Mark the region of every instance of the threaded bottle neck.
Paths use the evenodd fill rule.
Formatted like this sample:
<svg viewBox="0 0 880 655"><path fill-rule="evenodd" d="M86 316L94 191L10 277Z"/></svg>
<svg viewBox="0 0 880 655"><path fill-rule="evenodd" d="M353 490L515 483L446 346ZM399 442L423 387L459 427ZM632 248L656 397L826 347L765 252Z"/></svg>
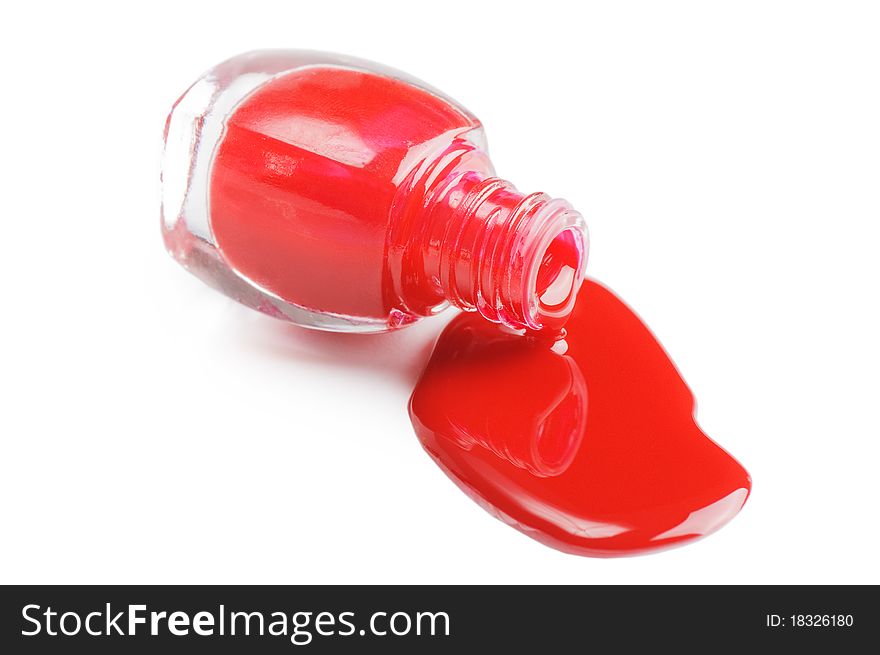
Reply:
<svg viewBox="0 0 880 655"><path fill-rule="evenodd" d="M426 250L425 270L432 275L448 301L461 309L478 312L488 320L516 329L558 329L564 324L572 310L584 275L588 249L586 226L581 215L565 201L539 193L524 195L503 179L468 173L463 175L448 187L442 202L444 206L443 234L433 233L432 242L437 246Z"/></svg>

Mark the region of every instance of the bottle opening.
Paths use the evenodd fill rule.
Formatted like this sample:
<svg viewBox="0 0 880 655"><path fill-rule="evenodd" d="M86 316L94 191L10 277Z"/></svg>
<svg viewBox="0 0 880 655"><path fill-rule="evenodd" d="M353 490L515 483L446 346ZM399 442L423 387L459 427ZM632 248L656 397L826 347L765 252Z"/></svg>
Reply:
<svg viewBox="0 0 880 655"><path fill-rule="evenodd" d="M529 303L535 324L542 329L556 330L563 326L573 308L577 294L584 277L588 246L586 232L583 220L578 212L567 211L555 221L557 229L550 233L538 249L539 254L543 248L533 273L532 296Z"/></svg>
<svg viewBox="0 0 880 655"><path fill-rule="evenodd" d="M542 193L522 194L507 182L498 178L465 179L461 180L461 192L450 196L449 211L439 213L432 243L438 244L436 250L430 250L424 269L436 277L438 287L450 303L467 311L477 311L487 319L514 329L559 331L572 311L585 272L588 240L585 223L581 215L562 199L554 199Z"/></svg>
<svg viewBox="0 0 880 655"><path fill-rule="evenodd" d="M573 292L579 269L581 256L578 240L573 233L573 229L566 229L555 238L545 252L538 273L536 288L536 294L540 308L551 311L556 307L566 302Z"/></svg>

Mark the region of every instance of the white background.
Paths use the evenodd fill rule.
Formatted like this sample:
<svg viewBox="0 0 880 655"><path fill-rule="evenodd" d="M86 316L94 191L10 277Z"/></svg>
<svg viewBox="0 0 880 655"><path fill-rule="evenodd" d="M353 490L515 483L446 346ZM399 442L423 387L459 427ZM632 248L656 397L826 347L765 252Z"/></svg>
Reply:
<svg viewBox="0 0 880 655"><path fill-rule="evenodd" d="M839 2L639 3L495 3L247 2L56 3L13 3L3 11L0 164L2 176L2 409L0 413L0 578L1 582L248 583L412 582L675 583L879 583L878 494L880 358L880 15L876 4ZM751 470L755 491L742 513L720 532L698 543L655 555L613 560L577 558L548 549L493 519L464 496L422 452L405 413L408 396L433 340L452 313L396 334L366 337L310 333L240 308L185 273L164 253L159 233L158 170L164 117L172 102L205 68L242 51L268 47L298 47L345 52L404 69L461 100L485 122L496 169L520 188L566 197L587 216L593 240L590 274L615 289L646 320L674 358L698 399L701 426Z"/></svg>

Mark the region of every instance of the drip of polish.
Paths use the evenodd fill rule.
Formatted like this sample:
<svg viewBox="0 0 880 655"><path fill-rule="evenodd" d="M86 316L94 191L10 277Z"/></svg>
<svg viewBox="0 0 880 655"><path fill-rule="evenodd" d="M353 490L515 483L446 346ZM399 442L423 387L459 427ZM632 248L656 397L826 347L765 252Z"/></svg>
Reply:
<svg viewBox="0 0 880 655"><path fill-rule="evenodd" d="M410 416L423 447L458 486L491 514L535 539L562 551L589 556L618 556L640 554L688 542L714 532L738 514L752 489L749 475L739 463L704 434L694 420L694 397L665 351L637 315L608 289L589 279L583 285L562 341L517 334L472 315L461 315L443 333L410 401Z"/></svg>

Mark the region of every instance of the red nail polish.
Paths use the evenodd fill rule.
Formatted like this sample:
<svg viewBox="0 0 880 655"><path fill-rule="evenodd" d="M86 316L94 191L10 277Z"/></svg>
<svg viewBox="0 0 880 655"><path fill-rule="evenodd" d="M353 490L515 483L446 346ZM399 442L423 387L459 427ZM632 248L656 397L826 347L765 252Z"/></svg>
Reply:
<svg viewBox="0 0 880 655"><path fill-rule="evenodd" d="M464 314L446 327L411 398L410 413L416 433L428 453L459 487L491 513L535 539L566 552L592 556L615 556L645 553L689 542L718 530L739 512L751 491L751 477L737 461L704 434L694 419L695 398L658 341L635 313L607 289L588 279L579 292L580 298L560 340L524 337Z"/></svg>
<svg viewBox="0 0 880 655"><path fill-rule="evenodd" d="M304 326L330 330L365 332L397 328L452 305L513 328L559 328L571 313L584 273L589 243L583 218L567 202L538 193L524 194L494 175L480 122L462 106L419 81L397 71L345 56L295 51L263 51L236 56L207 72L175 103L166 124L163 170L163 233L168 250L188 270L245 305Z"/></svg>

